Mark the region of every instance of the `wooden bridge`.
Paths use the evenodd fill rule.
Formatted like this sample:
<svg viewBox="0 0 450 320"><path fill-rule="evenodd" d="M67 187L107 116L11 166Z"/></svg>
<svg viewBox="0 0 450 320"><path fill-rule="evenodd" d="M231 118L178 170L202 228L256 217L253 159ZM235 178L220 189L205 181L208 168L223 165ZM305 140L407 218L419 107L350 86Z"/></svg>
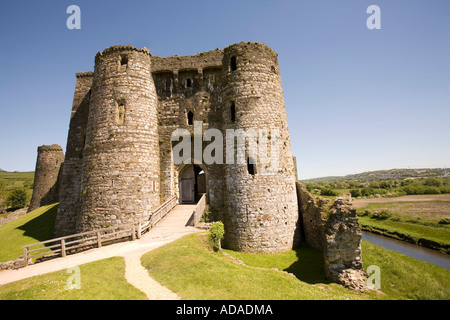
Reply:
<svg viewBox="0 0 450 320"><path fill-rule="evenodd" d="M139 239L146 233L153 229L152 236L160 236L176 232L180 232L183 228L190 227L195 227L198 223L205 209L206 201L206 195L203 195L199 202L193 205L181 205L177 204L177 197L174 195L167 201L153 211L148 221L130 224L117 225L107 228L99 229L52 239L27 245L22 247L23 251L24 266L28 265L30 259L39 258L37 262L57 257L62 257L87 250L104 246L115 243ZM154 227L158 224L158 228Z"/></svg>

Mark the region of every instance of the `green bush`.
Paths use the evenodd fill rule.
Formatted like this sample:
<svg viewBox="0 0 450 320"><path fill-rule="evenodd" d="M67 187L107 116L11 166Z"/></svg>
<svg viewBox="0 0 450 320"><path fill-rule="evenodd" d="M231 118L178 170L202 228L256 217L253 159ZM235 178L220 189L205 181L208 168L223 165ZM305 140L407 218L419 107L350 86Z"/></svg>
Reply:
<svg viewBox="0 0 450 320"><path fill-rule="evenodd" d="M392 217L392 214L387 210L381 210L380 212L376 211L372 214L371 218L373 219L380 220L386 220Z"/></svg>
<svg viewBox="0 0 450 320"><path fill-rule="evenodd" d="M212 224L209 235L209 240L212 246L213 250L217 252L221 249L221 241L224 235L224 227L223 223L220 221Z"/></svg>
<svg viewBox="0 0 450 320"><path fill-rule="evenodd" d="M351 189L350 192L351 196L355 198L357 197L361 197L361 190L359 189Z"/></svg>
<svg viewBox="0 0 450 320"><path fill-rule="evenodd" d="M16 188L11 191L6 200L6 205L12 208L17 209L25 207L27 203L27 193L25 189L21 188Z"/></svg>
<svg viewBox="0 0 450 320"><path fill-rule="evenodd" d="M322 189L320 194L322 195L329 196L336 196L340 194L336 191L330 188L325 188L323 189Z"/></svg>

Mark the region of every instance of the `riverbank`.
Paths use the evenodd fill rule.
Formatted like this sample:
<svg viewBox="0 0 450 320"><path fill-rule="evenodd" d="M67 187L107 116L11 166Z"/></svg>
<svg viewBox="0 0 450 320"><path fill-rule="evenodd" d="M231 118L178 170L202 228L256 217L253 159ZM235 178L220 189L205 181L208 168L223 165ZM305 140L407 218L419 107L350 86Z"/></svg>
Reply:
<svg viewBox="0 0 450 320"><path fill-rule="evenodd" d="M446 195L436 195L432 196L411 196L392 198L359 199L353 200L353 205L357 208L357 212L362 230L418 245L445 253L450 254L450 196Z"/></svg>

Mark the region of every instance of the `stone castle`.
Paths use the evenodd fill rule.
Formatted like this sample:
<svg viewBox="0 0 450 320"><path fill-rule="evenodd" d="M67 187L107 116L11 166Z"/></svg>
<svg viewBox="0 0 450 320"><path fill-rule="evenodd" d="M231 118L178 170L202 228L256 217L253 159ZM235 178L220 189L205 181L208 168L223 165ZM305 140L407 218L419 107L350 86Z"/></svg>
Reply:
<svg viewBox="0 0 450 320"><path fill-rule="evenodd" d="M296 188L296 173L292 155L277 54L265 44L248 42L231 45L222 50L218 49L190 56L156 57L146 48L138 49L130 45L112 46L96 54L94 72L76 73L76 83L65 157L62 162L62 149L56 145L39 147L36 171L35 193L30 210L59 195L59 205L54 234L60 236L127 223L148 220L151 211L176 194L180 203L195 203L204 193L210 209L216 217L224 222L226 233L224 245L232 249L249 252L268 253L290 250L298 239L297 223L299 215ZM245 162L228 163L224 158L227 146L223 146L224 162L186 161L180 164L174 163L172 133L181 128L195 136L214 128L225 137L227 130L262 130L263 136L256 142L261 146L262 139L278 141L276 170L267 173L267 163L251 158L249 142L245 144ZM208 145L204 138L201 146L203 152Z"/></svg>
<svg viewBox="0 0 450 320"><path fill-rule="evenodd" d="M96 54L94 72L76 73L76 82L65 156L59 145L39 146L33 192L29 210L59 200L59 204L54 231L57 237L123 224L147 222L153 210L176 195L180 204L196 203L203 194L216 220L222 220L225 226L224 246L234 250L255 253L272 253L286 251L303 242L323 252L326 275L330 280L361 291L365 290L365 279L361 259L361 232L355 210L340 197L333 202L314 197L297 181L295 161L292 154L277 55L272 49L261 43L242 42L220 49L188 56L156 57L146 48L138 49L130 45L112 46ZM253 143L239 135L227 135L231 132L260 132ZM179 140L183 142L188 138L189 151L183 150L183 161L177 161ZM211 148L211 140L222 140L219 148ZM174 139L173 132L184 131L183 136ZM262 161L270 150L270 162ZM209 158L196 155L208 153Z"/></svg>
<svg viewBox="0 0 450 320"><path fill-rule="evenodd" d="M323 252L327 275L334 281L361 289L364 285L360 249L361 233L355 211L341 199L327 205L313 197L298 183L295 162L292 155L277 54L265 44L247 42L190 56L156 57L146 48L138 49L130 45L110 47L96 54L94 72L76 73L76 82L65 156L60 146L39 146L31 210L50 202L59 201L55 227L55 237L123 224L148 221L151 211L175 195L180 203L196 203L203 193L216 219L223 221L225 228L224 246L234 250L256 253L272 253L291 250L300 240ZM276 170L267 170L268 163L253 158L252 144L247 141L240 152L245 161L227 161L231 149L233 158L239 155L235 136L228 137L229 130L246 132L259 129L261 134L256 141L256 147L265 150L255 158L269 151L276 154ZM174 161L177 144L172 134L180 129L195 139L190 152L182 163ZM205 133L209 130L221 134L226 143L218 150L208 150L210 140ZM196 157L195 136L201 136L200 151L214 153L213 158L221 160L212 162ZM263 149L263 141L270 142Z"/></svg>

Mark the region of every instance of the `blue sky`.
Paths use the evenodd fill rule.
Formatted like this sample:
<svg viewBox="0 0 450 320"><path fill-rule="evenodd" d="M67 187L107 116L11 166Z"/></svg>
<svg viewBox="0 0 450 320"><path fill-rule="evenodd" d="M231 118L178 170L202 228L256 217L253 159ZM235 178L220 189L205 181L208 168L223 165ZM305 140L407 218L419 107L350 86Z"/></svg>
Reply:
<svg viewBox="0 0 450 320"><path fill-rule="evenodd" d="M125 44L148 48L156 56L187 55L219 48L243 41L259 41L267 44L278 52L293 152L297 159L299 175L301 179L331 175L342 175L372 170L396 168L450 167L450 0L421 1L391 0L329 0L291 1L287 0L175 1L80 1L16 1L2 0L0 7L0 102L0 168L9 171L34 171L38 145L58 143L65 149L76 73L93 70L95 54L112 45ZM71 3L81 7L81 30L70 30L66 28L67 8ZM370 30L366 27L367 7L374 4L381 8L381 30Z"/></svg>

